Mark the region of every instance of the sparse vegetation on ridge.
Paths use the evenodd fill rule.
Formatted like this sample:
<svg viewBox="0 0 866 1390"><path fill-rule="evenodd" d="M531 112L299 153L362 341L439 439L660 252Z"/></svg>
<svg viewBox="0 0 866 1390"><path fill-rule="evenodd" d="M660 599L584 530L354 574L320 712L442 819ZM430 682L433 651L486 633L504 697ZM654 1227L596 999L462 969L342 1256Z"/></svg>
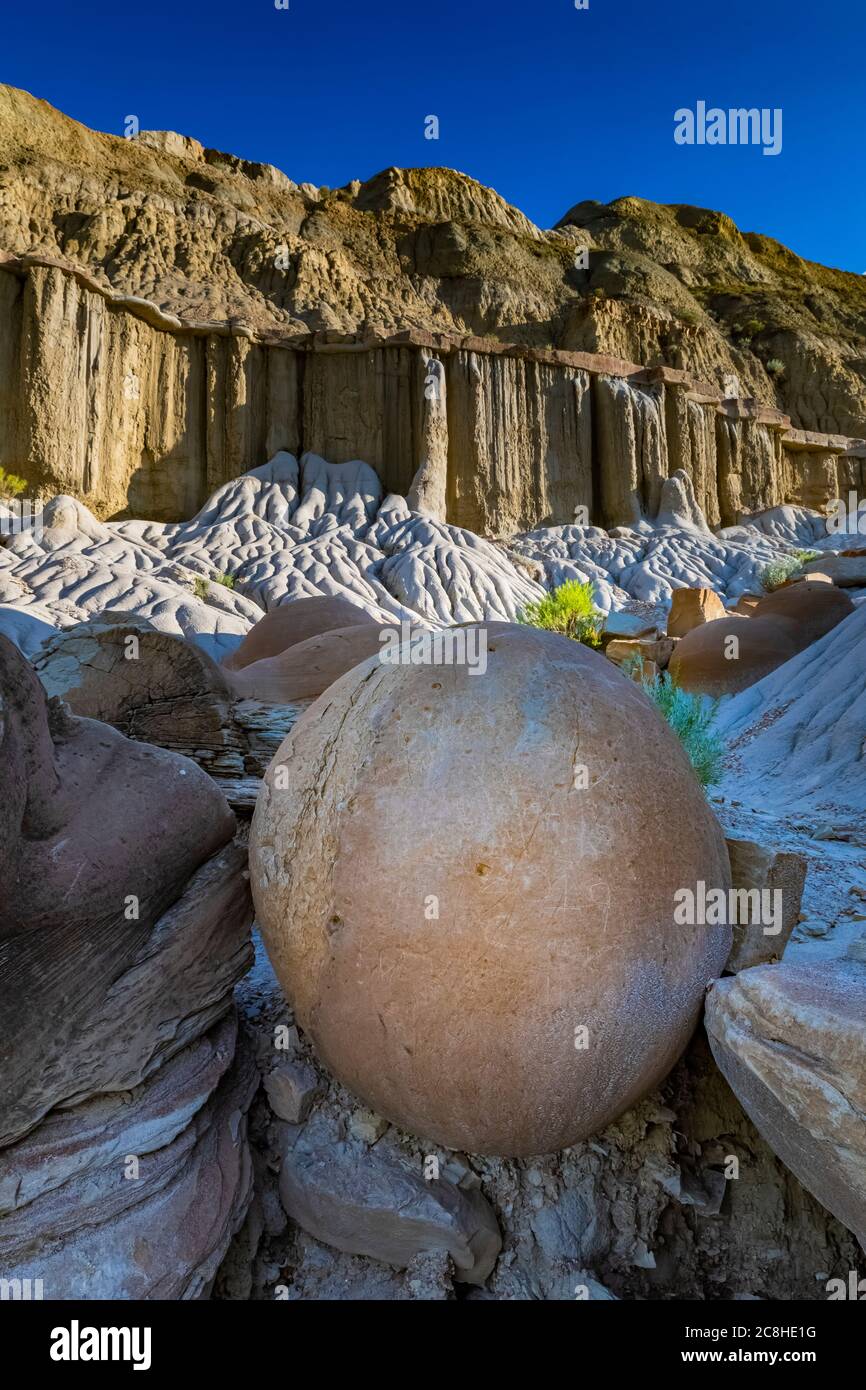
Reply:
<svg viewBox="0 0 866 1390"><path fill-rule="evenodd" d="M820 557L820 552L812 550L798 550L788 556L765 567L759 575L760 582L765 592L770 593L782 587L790 578L801 570L805 564Z"/></svg>
<svg viewBox="0 0 866 1390"><path fill-rule="evenodd" d="M204 600L208 597L211 583L217 584L232 590L235 588L235 578L229 573L214 571L210 578L198 577L194 580L194 590L196 597Z"/></svg>

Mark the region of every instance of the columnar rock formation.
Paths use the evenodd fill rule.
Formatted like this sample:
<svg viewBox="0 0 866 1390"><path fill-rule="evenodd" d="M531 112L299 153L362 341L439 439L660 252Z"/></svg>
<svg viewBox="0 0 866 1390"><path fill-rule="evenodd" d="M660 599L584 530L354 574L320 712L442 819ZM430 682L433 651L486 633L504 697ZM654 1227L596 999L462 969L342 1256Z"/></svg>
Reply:
<svg viewBox="0 0 866 1390"><path fill-rule="evenodd" d="M489 535L570 521L578 505L607 525L653 514L659 480L683 468L711 525L787 501L816 506L863 478L866 407L861 366L865 299L862 278L802 261L769 238L742 233L722 214L684 206L660 207L636 198L575 205L552 232L544 232L492 191L449 169L397 170L334 191L296 184L275 168L235 158L169 132L144 132L129 140L88 130L23 92L0 86L0 466L25 477L42 497L61 491L79 497L100 517L128 514L166 521L190 516L218 486L283 449L343 462L360 457L377 470L386 490L406 495L420 469L418 511Z"/></svg>
<svg viewBox="0 0 866 1390"><path fill-rule="evenodd" d="M863 484L866 450L863 440L794 431L783 413L751 401L723 402L721 389L669 368L646 369L633 362L581 352L546 350L413 332L336 344L311 335L278 336L228 324L180 323L149 303L111 292L80 270L26 254L0 262L0 466L26 479L35 495L72 494L102 518L121 514L167 522L190 517L213 490L279 450L316 453L337 464L362 459L376 470L385 490L405 495L418 475L416 509L485 535L571 522L577 509L609 527L656 515L662 481L679 469L686 470L709 522L731 525L747 513L784 503L819 506Z"/></svg>
<svg viewBox="0 0 866 1390"><path fill-rule="evenodd" d="M786 411L801 429L862 436L866 407L861 361L866 290L861 277L808 262L767 236L740 231L724 213L683 205L661 206L637 197L577 204L547 232L489 188L449 168L390 169L335 190L297 184L278 169L221 152L173 132L140 131L133 139L92 131L24 92L0 85L0 248L19 255L32 252L73 262L105 288L130 300L151 300L163 321L196 320L205 333L233 323L238 329L292 335L317 331L332 341L384 337L408 329L597 354L649 365L665 364L717 385L737 377L740 395ZM334 457L333 446L306 444Z"/></svg>

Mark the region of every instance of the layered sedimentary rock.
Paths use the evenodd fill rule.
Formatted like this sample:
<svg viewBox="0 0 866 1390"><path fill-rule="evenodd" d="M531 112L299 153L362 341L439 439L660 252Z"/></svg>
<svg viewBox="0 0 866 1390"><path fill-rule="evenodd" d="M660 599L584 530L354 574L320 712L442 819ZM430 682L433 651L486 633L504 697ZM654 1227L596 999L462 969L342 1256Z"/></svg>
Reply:
<svg viewBox="0 0 866 1390"><path fill-rule="evenodd" d="M711 1047L719 1066L757 1128L805 1186L866 1245L866 969L859 961L841 960L813 966L789 964L757 967L714 985L707 1002L706 1025Z"/></svg>
<svg viewBox="0 0 866 1390"><path fill-rule="evenodd" d="M195 320L205 329L233 322L246 331L293 333L317 330L332 338L415 329L590 352L685 370L693 377L718 383L738 377L740 394L786 410L801 428L860 436L866 411L861 366L865 293L861 277L807 262L765 236L741 233L724 213L681 205L662 206L634 197L576 204L550 233L542 230L492 190L449 168L391 169L336 190L297 184L275 167L237 158L171 132L140 132L130 140L89 130L24 92L0 86L0 249L69 259L106 288L132 302L150 301L153 321ZM576 250L586 251L586 269L576 263Z"/></svg>
<svg viewBox="0 0 866 1390"><path fill-rule="evenodd" d="M0 1046L0 1270L4 1279L42 1279L45 1297L195 1297L205 1292L250 1200L245 1117L256 1081L237 1044L232 988L250 964L250 903L243 848L232 843L236 824L219 790L193 763L162 749L131 741L106 724L74 717L57 699L49 703L30 664L6 638L0 637L0 705L5 792L0 828ZM203 1186L212 1193L206 1220L200 1216Z"/></svg>
<svg viewBox="0 0 866 1390"><path fill-rule="evenodd" d="M706 982L722 969L730 946L729 927L676 926L673 895L677 885L700 880L727 888L730 871L724 841L677 740L638 689L601 656L560 636L506 625L488 634L485 670L365 663L337 682L302 718L270 767L251 832L251 872L257 912L278 977L326 1065L354 1092L409 1131L473 1152L524 1154L553 1151L595 1132L664 1076L684 1047L695 1021ZM655 815L657 768L666 768L671 823L660 839ZM461 835L455 839L451 791L461 788ZM640 874L625 869L640 844ZM381 911L383 884L388 884L389 910Z"/></svg>
<svg viewBox="0 0 866 1390"><path fill-rule="evenodd" d="M165 1063L151 1080L118 1094L88 1099L68 1110L56 1110L29 1136L0 1153L0 1271L5 1279L28 1280L50 1299L191 1299L207 1295L228 1245L242 1223L252 1195L252 1168L247 1142L246 1116L258 1078L246 1053L236 1049L237 1022L233 1014Z"/></svg>
<svg viewBox="0 0 866 1390"><path fill-rule="evenodd" d="M600 355L505 346L494 341L405 333L390 339L368 335L353 343L329 343L311 335L257 336L247 329L161 321L153 307L114 295L87 275L33 256L0 261L0 466L26 479L35 498L70 493L101 517L132 515L161 522L189 518L215 489L279 450L323 456L337 464L362 459L377 472L385 491L408 495L418 511L484 534L503 535L535 526L570 523L576 512L610 526L655 517L664 480L681 468L691 477L698 503L711 523L735 524L743 514L789 502L819 506L863 483L866 449L861 440L791 431L787 416L749 401L722 402L722 390L670 369L643 370L637 363Z"/></svg>
<svg viewBox="0 0 866 1390"><path fill-rule="evenodd" d="M185 755L216 780L232 807L253 807L264 771L308 700L285 700L285 678L280 690L264 689L264 680L253 682L267 698L254 698L250 681L241 688L232 672L218 667L196 643L155 630L145 618L110 612L93 622L75 625L47 641L33 661L46 693L64 700L75 714L109 724L128 737ZM332 600L306 600L328 607Z"/></svg>

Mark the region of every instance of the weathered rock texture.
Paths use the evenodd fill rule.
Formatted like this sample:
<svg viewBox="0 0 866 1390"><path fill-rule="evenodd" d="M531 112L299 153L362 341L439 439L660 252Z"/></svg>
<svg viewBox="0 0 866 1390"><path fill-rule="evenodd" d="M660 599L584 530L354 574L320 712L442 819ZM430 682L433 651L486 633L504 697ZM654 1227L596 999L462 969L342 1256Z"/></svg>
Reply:
<svg viewBox="0 0 866 1390"><path fill-rule="evenodd" d="M717 727L729 746L729 775L722 789L751 806L782 815L805 814L810 820L861 829L866 805L866 745L862 736L866 721L866 606L860 606L850 616L784 666L721 707Z"/></svg>
<svg viewBox="0 0 866 1390"><path fill-rule="evenodd" d="M154 629L146 619L114 611L95 621L72 626L46 642L33 661L47 695L64 700L76 715L110 724L128 738L171 750L191 759L217 781L231 806L252 809L266 767L308 700L282 700L287 681L283 675L280 690L266 689L266 701L251 697L252 686L264 690L266 679L248 681L242 690L237 683L245 673L220 669L198 645ZM307 675L316 695L325 687ZM329 599L306 601L328 605ZM268 661L253 663L257 671ZM364 629L377 626L364 621Z"/></svg>
<svg viewBox="0 0 866 1390"><path fill-rule="evenodd" d="M251 961L249 934L251 911L244 850L232 842L236 824L220 792L192 761L127 738L106 724L74 717L58 700L48 701L31 665L7 639L0 636L0 739L5 781L0 835L0 1274L5 1279L40 1278L47 1298L122 1297L195 1297L206 1291L250 1200L250 1169L244 1120L256 1079L237 1047L232 989Z"/></svg>
<svg viewBox="0 0 866 1390"><path fill-rule="evenodd" d="M257 1056L265 1078L286 1064L287 1052L275 1051L275 1037L285 1032L292 1066L318 1075L319 1083L310 1113L291 1125L283 1125L260 1092L252 1125L257 1163L257 1206L220 1277L219 1297L316 1300L455 1298L516 1300L635 1299L827 1299L827 1281L859 1266L856 1239L816 1201L764 1142L714 1063L702 1028L660 1090L645 1098L595 1137L548 1156L515 1161L453 1152L390 1127L382 1117L356 1108L351 1096L327 1073L303 1034L291 1024L292 1015L264 960L238 991L257 1040ZM503 1250L480 1288L458 1287L462 1274L442 1245L444 1236L461 1228L443 1212L435 1223L413 1223L418 1204L401 1200L407 1189L419 1197L422 1180L427 1190L427 1212L436 1212L439 1183L453 1205L455 1187L490 1204L501 1235ZM401 1232L402 1261L413 1238L421 1248L404 1271L382 1261L394 1246L370 1245L371 1254L359 1254L350 1234L366 1228L379 1237ZM305 1221L314 1195L321 1195L323 1218L318 1237L284 1214L277 1188L289 1193L300 1176Z"/></svg>
<svg viewBox="0 0 866 1390"><path fill-rule="evenodd" d="M732 973L781 958L799 915L807 868L805 860L797 853L777 851L757 842L727 837L727 844L731 868L732 888L750 896L748 909L737 914L732 922L733 945L725 970ZM778 920L769 923L764 919L762 909L766 903L773 913L779 907Z"/></svg>
<svg viewBox="0 0 866 1390"><path fill-rule="evenodd" d="M843 960L813 966L789 964L758 967L716 984L707 999L706 1026L714 1056L752 1121L801 1182L866 1245L866 967L857 961Z"/></svg>
<svg viewBox="0 0 866 1390"><path fill-rule="evenodd" d="M470 675L466 666L383 666L375 659L347 674L304 715L269 769L251 832L251 872L257 912L280 981L329 1069L377 1110L411 1131L474 1152L523 1154L554 1151L602 1127L666 1074L689 1039L706 983L722 969L730 946L729 928L675 925L674 891L685 882L729 886L725 843L679 744L643 694L601 656L561 636L508 626L489 634L486 673ZM657 817L658 768L664 766L669 813L663 833ZM454 827L454 787L460 787L460 833Z"/></svg>
<svg viewBox="0 0 866 1390"><path fill-rule="evenodd" d="M768 238L741 234L723 214L629 198L573 207L554 232L542 232L492 191L449 169L391 170L333 192L295 184L277 169L228 156L170 132L145 132L135 141L92 132L24 93L4 86L0 90L0 327L0 465L26 477L41 497L62 491L83 499L100 516L135 515L164 520L190 516L213 489L280 449L372 464L388 490L406 495L417 474L414 509L490 535L571 519L577 505L608 525L654 514L659 485L678 468L687 471L710 524L736 522L742 513L791 501L817 507L863 479L866 402L861 363L866 326L863 278L804 262ZM591 252L588 271L574 267L577 245Z"/></svg>
<svg viewBox="0 0 866 1390"><path fill-rule="evenodd" d="M69 1109L52 1111L44 1123L19 1143L0 1151L0 1272L4 1278L41 1280L45 1299L188 1299L206 1296L230 1241L241 1226L252 1195L252 1168L247 1143L246 1116L258 1079L247 1055L235 1047L237 1025L233 1014L165 1063L152 1079L132 1089L85 1101Z"/></svg>
<svg viewBox="0 0 866 1390"><path fill-rule="evenodd" d="M426 1181L421 1172L381 1146L370 1152L362 1141L340 1135L340 1128L317 1116L300 1135L291 1133L281 1160L280 1195L288 1215L314 1237L345 1252L369 1256L397 1268L406 1268L417 1254L432 1250L446 1250L455 1267L458 1281L483 1284L491 1273L502 1244L494 1213L477 1187L462 1187L443 1176L435 1182Z"/></svg>
<svg viewBox="0 0 866 1390"><path fill-rule="evenodd" d="M184 324L155 323L140 305L114 299L104 288L69 267L29 256L0 260L0 403L0 465L26 478L37 496L65 493L81 499L100 517L122 515L167 521L191 516L213 490L280 449L318 454L340 463L362 458L377 471L386 490L406 495L417 476L416 509L482 533L504 534L539 525L570 523L577 507L608 526L656 516L663 480L683 467L709 520L730 526L745 513L789 502L819 507L862 482L866 447L861 439L799 434L788 450L788 417L754 402L722 403L721 390L666 367L648 371L630 361L586 353L546 350L413 332L343 344L302 336L279 341L227 326L221 333ZM686 411L697 402L709 421L700 453L666 423L680 401ZM809 469L816 453L826 462L824 485L816 490ZM427 400L434 352L438 400Z"/></svg>

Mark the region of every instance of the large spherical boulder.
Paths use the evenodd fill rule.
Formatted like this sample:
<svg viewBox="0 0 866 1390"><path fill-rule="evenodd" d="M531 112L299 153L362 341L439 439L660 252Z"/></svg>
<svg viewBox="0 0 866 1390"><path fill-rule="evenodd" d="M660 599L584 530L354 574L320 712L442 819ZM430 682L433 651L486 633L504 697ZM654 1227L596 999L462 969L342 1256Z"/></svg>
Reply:
<svg viewBox="0 0 866 1390"><path fill-rule="evenodd" d="M736 693L755 683L797 654L804 646L798 623L788 618L730 615L695 628L679 642L671 658L668 669L673 679L687 692L715 697Z"/></svg>
<svg viewBox="0 0 866 1390"><path fill-rule="evenodd" d="M855 610L855 606L848 594L830 583L812 582L805 580L780 589L762 600L755 609L754 618L784 618L797 622L802 648L808 646L828 633Z"/></svg>
<svg viewBox="0 0 866 1390"><path fill-rule="evenodd" d="M473 674L467 666L383 665L374 657L340 679L302 717L273 760L255 812L250 843L253 894L271 961L300 1022L333 1074L384 1116L422 1137L473 1152L516 1156L557 1150L597 1131L665 1077L695 1026L706 984L722 970L730 945L730 928L675 923L677 889L730 885L726 843L679 742L642 692L601 655L563 637L512 625L489 635L486 672Z"/></svg>
<svg viewBox="0 0 866 1390"><path fill-rule="evenodd" d="M237 695L267 703L281 704L316 698L342 675L383 648L383 636L389 632L399 636L400 628L371 622L331 630L303 641L274 656L254 662L238 671L226 673L228 680Z"/></svg>
<svg viewBox="0 0 866 1390"><path fill-rule="evenodd" d="M340 597L314 596L287 602L265 614L251 629L240 644L222 664L229 670L240 670L256 662L270 658L308 639L335 629L342 629L352 625L369 624L374 619L360 606Z"/></svg>

